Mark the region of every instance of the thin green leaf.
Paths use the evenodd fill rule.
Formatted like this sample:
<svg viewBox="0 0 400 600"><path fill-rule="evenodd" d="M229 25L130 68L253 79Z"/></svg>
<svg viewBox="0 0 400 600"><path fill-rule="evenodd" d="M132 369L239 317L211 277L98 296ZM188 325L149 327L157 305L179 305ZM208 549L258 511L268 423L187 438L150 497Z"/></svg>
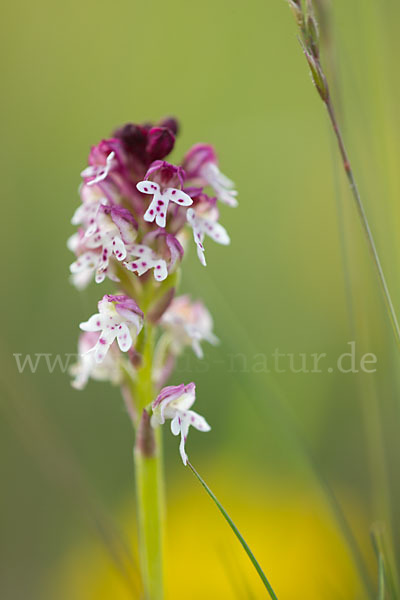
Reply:
<svg viewBox="0 0 400 600"><path fill-rule="evenodd" d="M379 554L378 561L378 600L385 600L385 571L384 562L383 558L381 554Z"/></svg>
<svg viewBox="0 0 400 600"><path fill-rule="evenodd" d="M273 589L261 567L251 550L236 526L233 521L217 498L190 462L188 460L187 464L218 508L231 528L247 554L258 574L268 592L270 597L274 600L278 600L276 595Z"/></svg>
<svg viewBox="0 0 400 600"><path fill-rule="evenodd" d="M398 588L396 576L396 569L392 567L394 563L392 553L386 542L385 536L384 527L381 523L375 523L372 528L371 531L372 542L378 562L378 575L379 587L378 600L389 598L396 600L400 599L400 594Z"/></svg>

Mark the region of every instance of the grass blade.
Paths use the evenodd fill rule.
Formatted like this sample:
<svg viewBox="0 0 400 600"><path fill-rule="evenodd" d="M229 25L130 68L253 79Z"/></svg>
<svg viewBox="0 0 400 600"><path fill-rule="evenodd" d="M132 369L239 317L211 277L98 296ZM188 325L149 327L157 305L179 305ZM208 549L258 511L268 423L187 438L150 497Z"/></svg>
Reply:
<svg viewBox="0 0 400 600"><path fill-rule="evenodd" d="M218 508L231 528L250 559L259 576L268 592L270 597L274 600L278 600L276 595L266 576L251 550L231 518L222 505L191 463L188 460L187 464Z"/></svg>
<svg viewBox="0 0 400 600"><path fill-rule="evenodd" d="M378 600L385 600L385 571L383 558L381 554L379 554L378 561Z"/></svg>

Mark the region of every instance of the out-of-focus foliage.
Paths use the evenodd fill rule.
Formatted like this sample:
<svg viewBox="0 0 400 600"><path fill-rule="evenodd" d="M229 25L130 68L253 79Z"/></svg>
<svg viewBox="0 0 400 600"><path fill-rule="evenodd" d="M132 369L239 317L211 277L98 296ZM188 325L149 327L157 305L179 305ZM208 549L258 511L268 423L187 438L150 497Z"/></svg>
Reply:
<svg viewBox="0 0 400 600"><path fill-rule="evenodd" d="M199 410L214 427L207 437L192 434L187 444L190 458L232 512L283 599L297 598L309 590L308 598L356 598L358 585L321 491L281 407L288 407L341 503L359 539L369 565L374 565L368 525L387 516L390 503L382 491L389 480L392 507L399 504L398 461L398 361L366 248L341 170L322 104L312 86L291 15L284 1L224 2L134 1L53 3L43 0L6 5L1 26L2 93L0 162L2 173L2 376L7 382L1 405L1 439L2 493L0 497L2 598L40 598L65 575L67 557L78 555L73 561L74 580L105 587L107 554L96 559L97 532L90 526L94 497L125 531L132 521L117 509L123 504L134 515L132 433L116 388L92 382L83 393L71 389L68 377L58 367L50 374L43 359L35 373L18 373L13 353L75 353L79 322L92 312L99 297L108 291L105 283L79 295L68 283L68 264L73 260L64 243L73 230L69 220L78 203L77 188L89 147L121 123L177 115L183 125L175 156L199 139L216 145L222 170L235 180L240 194L238 210L223 209L221 219L233 239L230 248L207 245L208 268L201 267L193 251L181 290L202 297L214 316L220 347L207 349L203 364L194 358L182 363L170 383L197 381ZM399 4L393 0L337 0L328 14L332 32L323 58L335 83L335 100L396 307L400 307L399 266L399 123L400 79L397 74ZM179 572L179 597L196 597L182 590L211 583L215 590L229 590L227 569L251 579L245 557L215 510L179 463L175 438L165 435L169 499L169 587ZM323 373L277 373L271 355L276 351L295 355L295 366L301 365L299 354L327 353ZM378 356L376 374L328 372L354 340L358 359L367 352ZM292 572L300 578L301 594L296 589ZM204 549L207 534L214 559Z"/></svg>

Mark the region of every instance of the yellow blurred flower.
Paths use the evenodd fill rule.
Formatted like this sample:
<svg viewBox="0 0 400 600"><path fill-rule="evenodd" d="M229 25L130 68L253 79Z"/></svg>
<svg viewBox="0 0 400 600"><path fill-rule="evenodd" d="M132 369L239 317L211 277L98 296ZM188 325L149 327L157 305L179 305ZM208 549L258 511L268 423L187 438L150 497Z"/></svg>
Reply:
<svg viewBox="0 0 400 600"><path fill-rule="evenodd" d="M247 478L245 486L213 469L213 476L208 475L208 480L243 534L264 569L280 600L322 600L355 600L363 597L361 586L344 542L330 512L317 491L297 489L278 481L249 486ZM178 483L174 483L168 497L166 571L167 600L202 599L267 598L266 593L247 557L218 511L199 485L187 472L187 477L182 475ZM52 585L51 597L60 600L129 600L140 597L139 587L132 593L112 560L97 541L90 545L83 545L66 558L61 567L56 583ZM133 518L124 510L121 518L125 531L134 542L136 526ZM132 577L139 586L139 576L137 571Z"/></svg>

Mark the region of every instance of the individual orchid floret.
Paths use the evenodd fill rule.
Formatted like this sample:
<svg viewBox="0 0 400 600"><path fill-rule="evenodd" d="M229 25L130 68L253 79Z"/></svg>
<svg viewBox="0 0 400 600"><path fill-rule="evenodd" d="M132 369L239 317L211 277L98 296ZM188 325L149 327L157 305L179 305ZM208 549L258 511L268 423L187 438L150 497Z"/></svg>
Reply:
<svg viewBox="0 0 400 600"><path fill-rule="evenodd" d="M114 164L115 152L111 151L107 156L105 160L105 164L93 165L86 168L81 172L81 176L85 179L88 186L91 186L99 183L107 178Z"/></svg>
<svg viewBox="0 0 400 600"><path fill-rule="evenodd" d="M116 338L121 351L126 352L132 347L133 341L142 329L144 316L143 313L133 299L125 295L105 295L98 305L99 312L91 316L89 320L80 324L80 328L84 331L93 332L99 331L100 333L96 343L89 351L94 353L95 363L101 363L105 358L108 350Z"/></svg>
<svg viewBox="0 0 400 600"><path fill-rule="evenodd" d="M142 244L132 244L129 248L129 255L136 259L132 261L124 261L124 264L128 270L137 273L138 277L149 271L147 270L153 269L154 278L161 283L168 275L167 262L159 257L157 255L150 247Z"/></svg>
<svg viewBox="0 0 400 600"><path fill-rule="evenodd" d="M95 231L97 226L96 223L97 217L101 207L107 205L107 199L101 196L97 196L92 197L87 201L83 201L81 205L77 208L72 217L71 222L74 225L83 225L86 229L86 236L88 236Z"/></svg>
<svg viewBox="0 0 400 600"><path fill-rule="evenodd" d="M122 356L117 347L112 347L100 365L95 359L94 353L90 351L97 341L97 336L96 332L87 332L80 334L78 345L78 351L79 353L78 360L70 369L70 373L74 378L71 384L75 389L82 390L86 385L90 378L99 381L108 381L115 385L121 384L123 376L121 366Z"/></svg>
<svg viewBox="0 0 400 600"><path fill-rule="evenodd" d="M217 222L218 213L216 209L213 209L204 214L197 212L192 208L187 209L187 220L193 231L193 235L197 248L197 252L200 262L206 267L205 251L203 243L206 234L216 242L223 245L227 245L231 242L229 236L225 228Z"/></svg>
<svg viewBox="0 0 400 600"><path fill-rule="evenodd" d="M109 262L112 255L119 261L125 260L127 253L127 247L133 243L136 237L137 231L137 224L131 213L125 208L118 206L102 206L97 214L95 222L86 232L86 245L88 249L92 250L96 249L100 250L96 270L96 282L101 283L109 273ZM76 263L83 263L78 259L71 268L71 272L79 270L82 266ZM89 260L86 256L84 260Z"/></svg>
<svg viewBox="0 0 400 600"><path fill-rule="evenodd" d="M188 458L185 449L185 445L190 425L201 431L205 432L210 431L211 428L203 417L190 409L195 401L195 385L193 382L186 385L170 386L163 388L157 398L152 405L152 412L151 422L152 428L164 424L166 419L171 419L171 430L174 436L181 435L180 450L181 457L184 465L187 464Z"/></svg>
<svg viewBox="0 0 400 600"><path fill-rule="evenodd" d="M86 241L84 232L81 228L77 233L72 235L67 242L67 247L77 255L76 261L70 265L71 279L72 284L79 290L84 289L91 281L95 272L97 281L106 277L115 282L119 281L115 271L113 263L110 263L100 271L99 265L102 261L100 248L92 249L88 249L85 243Z"/></svg>
<svg viewBox="0 0 400 600"><path fill-rule="evenodd" d="M219 170L217 157L214 148L207 144L195 144L186 155L183 162L183 166L189 179L197 180L203 186L208 185L213 189L219 199L224 203L235 208L238 204L237 197L237 192L234 188L234 183Z"/></svg>
<svg viewBox="0 0 400 600"><path fill-rule="evenodd" d="M184 170L180 167L176 167L164 161L155 161L148 170L146 174L145 180L139 182L136 187L141 193L152 195L153 197L149 206L144 215L144 220L148 222L155 222L160 227L164 228L166 225L166 219L169 203L173 202L180 206L190 206L193 202L190 196L177 187L172 187L174 184L182 187L184 179Z"/></svg>
<svg viewBox="0 0 400 600"><path fill-rule="evenodd" d="M161 324L166 331L170 334L171 342L171 350L175 355L179 355L186 346L191 346L193 350L198 358L203 358L203 351L201 347L201 342L206 341L215 346L219 341L213 332L213 321L210 313L201 301L192 302L188 295L182 295L174 299L161 318Z"/></svg>

